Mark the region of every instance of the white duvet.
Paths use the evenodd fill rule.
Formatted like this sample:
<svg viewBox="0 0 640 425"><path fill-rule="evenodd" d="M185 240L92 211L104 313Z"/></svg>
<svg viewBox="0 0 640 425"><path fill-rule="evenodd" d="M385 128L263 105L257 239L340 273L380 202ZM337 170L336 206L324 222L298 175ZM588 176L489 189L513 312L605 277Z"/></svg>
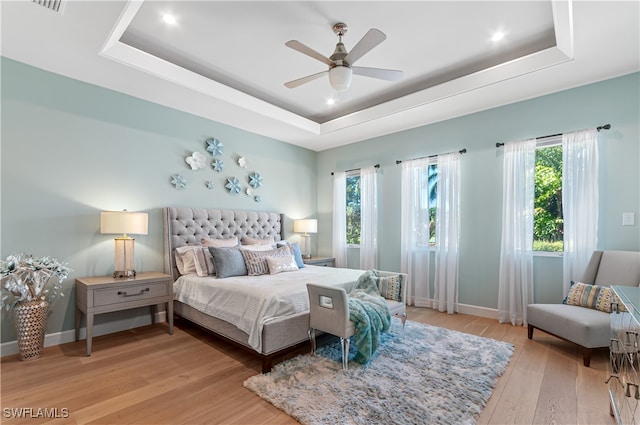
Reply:
<svg viewBox="0 0 640 425"><path fill-rule="evenodd" d="M249 335L248 344L260 353L262 349L261 337L264 324L273 319L309 310L309 305L306 284L313 283L341 287L349 291L364 270L344 269L308 265L297 271L285 272L274 275L248 276L241 276L219 279L215 277L199 277L195 274L182 276L174 282L174 298L202 312L233 324Z"/></svg>

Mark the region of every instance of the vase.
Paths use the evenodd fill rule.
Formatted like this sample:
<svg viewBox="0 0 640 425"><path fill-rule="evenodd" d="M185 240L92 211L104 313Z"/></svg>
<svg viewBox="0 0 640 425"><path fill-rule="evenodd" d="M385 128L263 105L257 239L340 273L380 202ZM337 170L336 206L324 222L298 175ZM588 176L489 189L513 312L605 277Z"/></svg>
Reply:
<svg viewBox="0 0 640 425"><path fill-rule="evenodd" d="M44 344L44 339L49 303L44 300L38 299L30 301L19 303L14 308L17 337L19 352L19 356L21 360L31 360L41 357Z"/></svg>

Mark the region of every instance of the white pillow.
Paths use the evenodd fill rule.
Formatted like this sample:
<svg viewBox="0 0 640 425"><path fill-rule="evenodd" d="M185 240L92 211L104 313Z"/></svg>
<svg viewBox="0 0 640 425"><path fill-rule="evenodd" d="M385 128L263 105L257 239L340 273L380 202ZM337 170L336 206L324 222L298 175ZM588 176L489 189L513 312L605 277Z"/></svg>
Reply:
<svg viewBox="0 0 640 425"><path fill-rule="evenodd" d="M262 245L256 244L254 245L242 245L241 244L240 249L246 251L270 251L274 249L271 245Z"/></svg>
<svg viewBox="0 0 640 425"><path fill-rule="evenodd" d="M272 256L266 257L268 268L271 275L277 274L282 272L293 271L299 270L299 269L293 256L289 255L290 256L270 257Z"/></svg>
<svg viewBox="0 0 640 425"><path fill-rule="evenodd" d="M213 259L207 247L205 247L198 245L190 245L177 248L175 254L177 267L181 275L196 274L201 277L203 277L215 274L215 270L213 264Z"/></svg>

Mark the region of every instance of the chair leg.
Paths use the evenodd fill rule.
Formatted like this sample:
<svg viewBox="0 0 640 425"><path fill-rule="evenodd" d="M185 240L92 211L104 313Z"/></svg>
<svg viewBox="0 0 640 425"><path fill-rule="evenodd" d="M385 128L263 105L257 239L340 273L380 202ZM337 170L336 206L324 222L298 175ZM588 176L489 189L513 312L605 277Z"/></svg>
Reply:
<svg viewBox="0 0 640 425"><path fill-rule="evenodd" d="M405 323L407 319L407 313L405 312L400 314L400 317L403 328L405 327Z"/></svg>
<svg viewBox="0 0 640 425"><path fill-rule="evenodd" d="M583 363L585 367L589 367L592 353L592 349L590 348L583 347Z"/></svg>
<svg viewBox="0 0 640 425"><path fill-rule="evenodd" d="M316 350L316 346L315 329L313 328L309 328L308 333L311 344L311 354L314 355L315 355Z"/></svg>
<svg viewBox="0 0 640 425"><path fill-rule="evenodd" d="M533 337L534 327L530 324L528 324L528 339L530 339L530 341Z"/></svg>
<svg viewBox="0 0 640 425"><path fill-rule="evenodd" d="M348 370L348 360L350 344L350 338L342 338L341 336L342 356L342 360L343 370L346 371Z"/></svg>

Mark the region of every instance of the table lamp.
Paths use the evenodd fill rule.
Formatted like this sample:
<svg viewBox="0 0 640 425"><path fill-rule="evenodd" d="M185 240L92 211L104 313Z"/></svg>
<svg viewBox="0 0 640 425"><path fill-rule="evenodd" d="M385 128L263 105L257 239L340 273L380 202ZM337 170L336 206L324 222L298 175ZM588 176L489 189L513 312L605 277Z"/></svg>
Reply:
<svg viewBox="0 0 640 425"><path fill-rule="evenodd" d="M303 233L302 237L304 241L304 249L303 258L308 259L312 258L311 252L310 233L317 233L317 219L300 219L298 220L294 220L294 232L299 233Z"/></svg>
<svg viewBox="0 0 640 425"><path fill-rule="evenodd" d="M101 211L101 234L120 234L123 235L115 238L114 271L113 278L128 278L133 277L137 274L134 269L134 239L127 234L141 234L146 235L148 232L148 213L143 213L129 212L126 210L121 211Z"/></svg>

